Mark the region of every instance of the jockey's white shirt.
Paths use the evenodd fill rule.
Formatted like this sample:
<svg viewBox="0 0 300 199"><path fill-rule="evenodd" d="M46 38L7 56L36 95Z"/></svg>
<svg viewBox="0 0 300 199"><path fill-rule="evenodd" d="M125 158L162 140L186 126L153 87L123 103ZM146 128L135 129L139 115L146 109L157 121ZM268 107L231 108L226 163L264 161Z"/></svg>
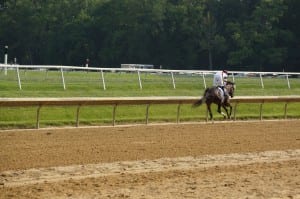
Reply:
<svg viewBox="0 0 300 199"><path fill-rule="evenodd" d="M228 75L222 71L220 71L214 74L213 85L216 86L225 86L227 79Z"/></svg>

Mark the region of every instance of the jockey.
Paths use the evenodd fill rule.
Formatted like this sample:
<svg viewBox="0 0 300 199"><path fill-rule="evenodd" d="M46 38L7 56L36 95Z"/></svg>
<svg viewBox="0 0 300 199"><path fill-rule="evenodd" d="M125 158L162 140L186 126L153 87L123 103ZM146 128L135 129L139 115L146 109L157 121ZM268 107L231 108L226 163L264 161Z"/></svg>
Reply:
<svg viewBox="0 0 300 199"><path fill-rule="evenodd" d="M228 76L228 71L226 70L221 70L223 71L218 71L218 72L214 74L213 85L217 87L221 87L223 88L226 84Z"/></svg>
<svg viewBox="0 0 300 199"><path fill-rule="evenodd" d="M218 71L218 72L214 74L213 82L213 86L215 86L221 88L223 92L224 96L224 97L228 97L228 95L226 91L224 90L224 86L226 86L226 84L228 76L228 71L226 70L221 70L223 71Z"/></svg>

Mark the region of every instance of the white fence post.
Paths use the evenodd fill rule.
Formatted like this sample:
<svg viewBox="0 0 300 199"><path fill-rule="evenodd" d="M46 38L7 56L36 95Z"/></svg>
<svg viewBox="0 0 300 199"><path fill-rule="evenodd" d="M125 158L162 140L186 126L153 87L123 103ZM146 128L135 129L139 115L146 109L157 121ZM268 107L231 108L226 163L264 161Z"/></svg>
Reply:
<svg viewBox="0 0 300 199"><path fill-rule="evenodd" d="M234 83L235 81L234 72L233 74L232 72L232 79Z"/></svg>
<svg viewBox="0 0 300 199"><path fill-rule="evenodd" d="M235 82L235 80L234 73L232 73L232 78L234 84ZM234 86L235 90L237 87L237 85L235 83Z"/></svg>
<svg viewBox="0 0 300 199"><path fill-rule="evenodd" d="M260 72L260 79L262 88L264 89L264 85L262 75Z"/></svg>
<svg viewBox="0 0 300 199"><path fill-rule="evenodd" d="M138 70L137 69L138 76L139 86L142 91L142 84L140 75L140 71Z"/></svg>
<svg viewBox="0 0 300 199"><path fill-rule="evenodd" d="M61 74L63 86L64 90L66 90L65 81L64 76L63 69L61 66L60 71L61 69Z"/></svg>
<svg viewBox="0 0 300 199"><path fill-rule="evenodd" d="M4 64L7 65L8 61L8 46L5 46L4 52L5 50L4 60ZM4 71L5 77L7 74L7 66L5 66Z"/></svg>
<svg viewBox="0 0 300 199"><path fill-rule="evenodd" d="M288 86L289 90L291 87L290 86L290 82L288 77L288 73L286 76Z"/></svg>
<svg viewBox="0 0 300 199"><path fill-rule="evenodd" d="M103 70L101 70L101 76L103 88L103 90L106 90L106 86L104 76Z"/></svg>
<svg viewBox="0 0 300 199"><path fill-rule="evenodd" d="M176 89L175 81L174 76L172 71L171 74L172 78L173 88Z"/></svg>
<svg viewBox="0 0 300 199"><path fill-rule="evenodd" d="M19 67L16 68L17 76L18 80L19 90L22 90L21 82L20 77L19 71Z"/></svg>
<svg viewBox="0 0 300 199"><path fill-rule="evenodd" d="M203 82L205 90L207 87L204 73L202 71Z"/></svg>

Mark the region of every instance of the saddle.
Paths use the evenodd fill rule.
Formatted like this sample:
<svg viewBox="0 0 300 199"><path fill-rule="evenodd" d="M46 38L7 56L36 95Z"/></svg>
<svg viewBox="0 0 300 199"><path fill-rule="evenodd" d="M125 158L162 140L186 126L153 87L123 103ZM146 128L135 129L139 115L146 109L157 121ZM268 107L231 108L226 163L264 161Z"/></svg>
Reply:
<svg viewBox="0 0 300 199"><path fill-rule="evenodd" d="M224 86L217 86L217 87L219 90L221 95L220 95L222 103L223 103L226 98L228 98L228 94Z"/></svg>

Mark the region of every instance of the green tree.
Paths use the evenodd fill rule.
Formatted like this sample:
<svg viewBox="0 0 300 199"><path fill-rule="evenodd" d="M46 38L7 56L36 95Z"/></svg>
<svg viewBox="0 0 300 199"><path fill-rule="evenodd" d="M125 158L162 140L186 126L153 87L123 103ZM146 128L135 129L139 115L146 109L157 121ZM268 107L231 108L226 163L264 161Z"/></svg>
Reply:
<svg viewBox="0 0 300 199"><path fill-rule="evenodd" d="M207 50L208 51L209 69L209 70L213 70L213 52L222 52L226 49L225 38L217 32L217 25L214 19L211 15L209 11L207 11L205 18L204 16L202 22L200 26L201 28L201 34L200 45L203 50Z"/></svg>
<svg viewBox="0 0 300 199"><path fill-rule="evenodd" d="M232 65L254 65L258 66L260 70L264 70L264 66L275 65L279 65L283 63L286 57L286 49L284 46L280 46L277 42L279 40L286 39L279 36L281 36L280 32L284 31L279 28L278 24L280 19L283 15L284 11L286 10L286 6L282 0L261 0L255 7L249 19L246 20L241 23L237 22L232 22L227 24L227 30L232 33L231 39L235 45L236 49L229 53L229 58L228 63Z"/></svg>
<svg viewBox="0 0 300 199"><path fill-rule="evenodd" d="M300 59L299 53L300 49L300 28L299 24L300 18L300 1L296 0L286 0L285 2L288 8L284 14L280 21L280 27L281 31L279 33L284 40L277 41L282 45L284 45L287 49L287 56L284 67L285 71L299 71Z"/></svg>
<svg viewBox="0 0 300 199"><path fill-rule="evenodd" d="M119 67L121 63L146 63L165 66L176 69L188 69L196 66L202 68L216 69L227 64L232 68L249 66L255 70L277 70L283 67L298 71L300 44L299 40L300 30L298 25L300 9L299 1L295 0L158 0L63 0L6 0L0 2L0 46L9 45L10 61L16 56L20 64L48 64L83 65L86 59L90 58L92 66L102 66Z"/></svg>

